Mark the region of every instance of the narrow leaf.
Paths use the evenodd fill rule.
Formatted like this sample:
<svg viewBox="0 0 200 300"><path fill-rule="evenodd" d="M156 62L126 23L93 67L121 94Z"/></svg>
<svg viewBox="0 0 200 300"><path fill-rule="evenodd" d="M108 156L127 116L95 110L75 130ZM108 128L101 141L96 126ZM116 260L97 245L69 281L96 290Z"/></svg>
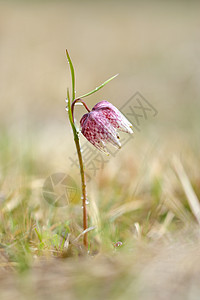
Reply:
<svg viewBox="0 0 200 300"><path fill-rule="evenodd" d="M36 227L35 230L35 231L37 235L40 242L42 243L42 238L40 234L37 229Z"/></svg>
<svg viewBox="0 0 200 300"><path fill-rule="evenodd" d="M75 80L74 69L71 59L67 50L66 48L66 53L67 57L70 67L71 74L72 80L72 103L75 98Z"/></svg>
<svg viewBox="0 0 200 300"><path fill-rule="evenodd" d="M68 108L68 112L70 123L72 127L73 131L76 130L75 126L73 122L73 120L71 108L71 104L69 92L69 90L67 87L67 97L68 103L67 101Z"/></svg>
<svg viewBox="0 0 200 300"><path fill-rule="evenodd" d="M93 94L94 93L98 91L102 88L113 79L119 75L120 74L117 74L107 80L99 86L97 87L93 90L88 93L83 95L79 97L76 98L78 99L79 98L83 98Z"/></svg>

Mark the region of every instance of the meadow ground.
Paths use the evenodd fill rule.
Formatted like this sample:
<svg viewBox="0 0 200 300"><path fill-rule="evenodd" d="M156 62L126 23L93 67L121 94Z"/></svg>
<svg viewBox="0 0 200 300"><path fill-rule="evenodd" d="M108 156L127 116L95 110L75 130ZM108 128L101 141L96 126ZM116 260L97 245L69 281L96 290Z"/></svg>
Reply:
<svg viewBox="0 0 200 300"><path fill-rule="evenodd" d="M159 299L200 299L200 259L200 176L199 167L200 163L199 116L200 105L199 36L199 2L163 3L154 1L141 4L129 1L121 2L93 2L47 1L25 2L25 1L0 2L0 100L0 299L6 299ZM81 143L87 149L83 153L88 174L89 250L89 256L82 246L82 215L79 170L72 160L76 160L75 147L65 108L66 89L70 84L70 74L65 55L65 48L68 48L76 70L77 84L76 88L77 96L90 90L116 73L121 74L97 94L87 97L88 107L105 98L119 108L130 107L129 102L140 115L139 119L127 114L135 126L133 139L128 140L126 135L120 134L127 142L121 150L109 157L99 156L97 151L93 152L81 136ZM72 178L75 196L61 198L56 205L44 196L44 183L53 174L63 174ZM139 105L138 98L148 108L146 118ZM76 111L77 122L85 111L78 105ZM63 187L56 186L55 195L63 194Z"/></svg>

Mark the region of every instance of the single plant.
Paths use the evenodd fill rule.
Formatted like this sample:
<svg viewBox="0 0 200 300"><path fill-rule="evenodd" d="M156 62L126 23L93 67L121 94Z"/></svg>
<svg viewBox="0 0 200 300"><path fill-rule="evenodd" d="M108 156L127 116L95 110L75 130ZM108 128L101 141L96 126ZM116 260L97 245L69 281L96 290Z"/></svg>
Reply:
<svg viewBox="0 0 200 300"><path fill-rule="evenodd" d="M76 102L81 102L89 113L83 115L80 121L81 133L85 136L87 140L91 143L99 150L107 154L109 154L106 148L105 143L110 143L117 147L117 148L121 148L121 145L119 141L119 136L117 131L123 131L130 134L134 133L131 129L132 125L117 108L107 101L103 101L99 102L90 110L86 104L82 99L96 92L105 86L109 82L117 76L118 74L112 77L96 88L90 92L79 97L75 98L75 77L74 68L71 59L67 50L66 51L67 58L70 67L72 84L71 93L71 98L70 100L69 88L67 88L67 108L69 119L72 129L77 152L79 161L81 179L82 191L83 222L83 241L84 245L88 250L88 235L87 237L88 230L87 203L86 180L84 169L84 167L79 138L79 131L76 126L74 120L74 110Z"/></svg>

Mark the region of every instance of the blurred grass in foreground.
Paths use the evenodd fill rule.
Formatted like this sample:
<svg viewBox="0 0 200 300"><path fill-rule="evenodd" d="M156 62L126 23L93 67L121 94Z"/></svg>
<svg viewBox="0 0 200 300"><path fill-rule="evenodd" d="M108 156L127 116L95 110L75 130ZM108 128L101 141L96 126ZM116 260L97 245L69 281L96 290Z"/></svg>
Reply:
<svg viewBox="0 0 200 300"><path fill-rule="evenodd" d="M90 246L90 257L87 256L82 246L82 238L76 238L82 233L82 214L81 205L78 200L63 208L57 208L48 204L42 196L42 186L44 182L44 169L49 174L54 164L48 160L40 161L40 146L41 141L37 138L37 146L32 139L38 158L34 158L31 143L26 142L30 146L15 150L14 141L5 134L0 141L2 151L0 156L1 170L1 209L0 220L1 242L0 261L2 285L0 291L6 300L20 295L20 299L32 299L30 293L39 299L52 296L52 299L65 299L66 295L71 299L129 299L134 295L140 299L153 299L162 286L165 299L169 296L169 289L173 294L172 299L178 299L179 295L176 291L185 281L185 276L194 276L195 281L200 267L198 256L199 238L199 231L198 227L200 206L195 197L200 195L199 159L185 141L180 142L170 153L167 144L152 145L138 136L134 157L130 146L121 150L116 158L112 158L102 171L99 171L93 181L89 183L88 193L90 202L88 206L90 218L89 226L96 226L89 234ZM19 270L21 274L16 283L16 274L13 270ZM169 279L164 277L173 270ZM195 266L194 274L189 271ZM123 244L116 247L119 240ZM8 284L12 284L12 289L8 288ZM171 280L176 280L172 287ZM194 281L194 288L199 290ZM70 175L78 178L76 173ZM187 287L181 288L183 292ZM162 269L163 275L159 275ZM43 174L40 170L41 165Z"/></svg>

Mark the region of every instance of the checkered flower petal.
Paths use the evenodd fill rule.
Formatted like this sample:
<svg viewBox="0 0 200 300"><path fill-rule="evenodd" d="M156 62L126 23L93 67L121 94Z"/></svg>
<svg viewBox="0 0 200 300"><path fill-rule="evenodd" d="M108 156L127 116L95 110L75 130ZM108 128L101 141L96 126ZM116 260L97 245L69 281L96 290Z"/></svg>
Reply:
<svg viewBox="0 0 200 300"><path fill-rule="evenodd" d="M117 108L107 101L102 101L98 103L93 107L92 111L101 111L109 121L115 129L121 131L131 134L133 133L133 130L131 129L132 125L125 117Z"/></svg>
<svg viewBox="0 0 200 300"><path fill-rule="evenodd" d="M116 130L115 129L106 117L102 112L101 110L96 111L92 109L92 111L84 115L83 116L80 121L81 127L81 131L88 141L93 144L96 148L102 151L107 154L108 154L108 152L105 146L105 143L109 142L118 148L122 147L119 141L119 136Z"/></svg>
<svg viewBox="0 0 200 300"><path fill-rule="evenodd" d="M119 141L119 136L117 130L132 134L133 133L132 128L131 130L132 125L117 108L110 103L106 101L101 101L95 105L91 111L83 116L80 121L81 129L82 134L86 137L87 140L91 143L98 149L108 154L107 150L104 143L111 143L116 147L120 149L121 145Z"/></svg>

